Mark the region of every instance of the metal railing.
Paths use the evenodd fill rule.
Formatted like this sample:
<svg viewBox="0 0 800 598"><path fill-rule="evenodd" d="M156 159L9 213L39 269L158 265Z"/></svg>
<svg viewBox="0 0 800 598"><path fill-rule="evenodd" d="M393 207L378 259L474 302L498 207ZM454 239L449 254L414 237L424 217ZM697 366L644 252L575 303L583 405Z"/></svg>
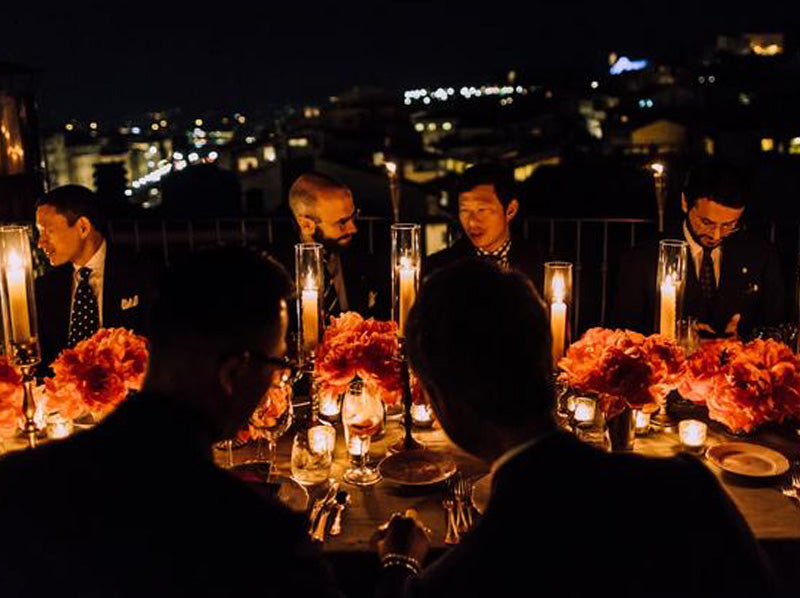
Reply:
<svg viewBox="0 0 800 598"><path fill-rule="evenodd" d="M570 261L574 264L572 328L576 335L593 325L605 326L609 319L611 300L609 291L620 257L647 236L655 236L656 226L653 220L624 218L526 218L521 224L523 238L537 242L546 259ZM261 246L267 249L276 244L294 243L294 226L290 218L218 218L220 219L118 220L109 224L112 242L135 247L137 251L157 256L167 265L177 255L205 245L238 243ZM800 224L769 222L753 230L779 247L788 284L794 289L795 281L794 270L800 249ZM358 220L361 233L357 236L358 248L371 254L389 249L389 220L377 217L363 217ZM459 227L456 219L450 227Z"/></svg>

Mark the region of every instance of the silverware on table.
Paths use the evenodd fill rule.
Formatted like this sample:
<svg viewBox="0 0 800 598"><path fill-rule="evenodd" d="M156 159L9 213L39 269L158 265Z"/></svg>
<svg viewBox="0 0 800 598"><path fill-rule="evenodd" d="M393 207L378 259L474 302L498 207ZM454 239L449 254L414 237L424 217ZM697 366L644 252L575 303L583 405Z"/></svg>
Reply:
<svg viewBox="0 0 800 598"><path fill-rule="evenodd" d="M453 499L448 497L443 500L443 507L445 508L447 515L447 528L444 542L450 545L459 543L460 537L456 521L455 508L455 503Z"/></svg>
<svg viewBox="0 0 800 598"><path fill-rule="evenodd" d="M309 534L313 537L319 517L325 506L334 499L338 490L339 483L334 480L331 480L330 486L326 494L322 499L318 499L313 506L309 518Z"/></svg>
<svg viewBox="0 0 800 598"><path fill-rule="evenodd" d="M336 512L334 521L329 532L331 536L337 536L341 534L342 529L341 527L342 515L346 507L349 503L349 493L345 490L339 490L336 495L335 500L336 504L335 506Z"/></svg>
<svg viewBox="0 0 800 598"><path fill-rule="evenodd" d="M466 532L470 531L473 525L473 520L471 506L472 485L459 473L455 481L454 488L456 502L461 511L461 524L459 528L459 532Z"/></svg>

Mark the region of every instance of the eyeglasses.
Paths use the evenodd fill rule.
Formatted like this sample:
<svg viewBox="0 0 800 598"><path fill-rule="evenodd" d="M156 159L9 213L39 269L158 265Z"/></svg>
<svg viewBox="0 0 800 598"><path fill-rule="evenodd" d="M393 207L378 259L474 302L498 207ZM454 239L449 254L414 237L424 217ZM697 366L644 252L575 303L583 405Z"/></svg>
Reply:
<svg viewBox="0 0 800 598"><path fill-rule="evenodd" d="M331 226L338 227L340 231L344 231L350 223L354 222L360 217L361 211L360 209L355 209L351 215L338 220L332 223L327 223L315 216L309 216L312 220L318 224L327 224Z"/></svg>
<svg viewBox="0 0 800 598"><path fill-rule="evenodd" d="M718 228L722 236L726 236L736 232L739 230L739 220L720 224L703 217L696 217L695 217L697 228L699 228L712 233Z"/></svg>

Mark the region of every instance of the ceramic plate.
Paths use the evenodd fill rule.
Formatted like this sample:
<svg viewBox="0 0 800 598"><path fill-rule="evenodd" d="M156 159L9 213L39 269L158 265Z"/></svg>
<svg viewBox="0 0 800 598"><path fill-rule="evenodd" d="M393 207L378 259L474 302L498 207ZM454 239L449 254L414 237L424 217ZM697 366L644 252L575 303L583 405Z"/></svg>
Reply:
<svg viewBox="0 0 800 598"><path fill-rule="evenodd" d="M440 483L454 474L457 468L455 462L446 455L429 450L419 449L396 453L386 458L380 463L379 470L383 478L391 482L406 486L422 486Z"/></svg>
<svg viewBox="0 0 800 598"><path fill-rule="evenodd" d="M714 446L708 449L707 458L713 463L724 470L738 475L752 477L770 477L784 474L789 468L789 462L783 455L771 449L758 445L740 442L731 442Z"/></svg>
<svg viewBox="0 0 800 598"><path fill-rule="evenodd" d="M308 493L305 488L291 478L279 475L273 475L270 482L266 482L267 469L268 465L263 463L243 463L228 469L231 473L246 483L254 490L262 496L276 498L294 512L302 513L307 509L309 500Z"/></svg>

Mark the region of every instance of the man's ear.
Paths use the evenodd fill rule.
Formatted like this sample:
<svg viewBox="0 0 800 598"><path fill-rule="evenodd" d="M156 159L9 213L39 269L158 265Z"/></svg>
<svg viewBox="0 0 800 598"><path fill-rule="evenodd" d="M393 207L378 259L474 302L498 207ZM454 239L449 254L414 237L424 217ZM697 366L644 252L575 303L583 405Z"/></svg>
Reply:
<svg viewBox="0 0 800 598"><path fill-rule="evenodd" d="M686 197L684 193L682 193L681 196L681 208L683 212L683 213L688 214L688 202Z"/></svg>
<svg viewBox="0 0 800 598"><path fill-rule="evenodd" d="M236 381L244 364L242 356L231 356L224 359L219 365L217 369L217 375L220 387L226 396L230 397L234 396L236 389Z"/></svg>
<svg viewBox="0 0 800 598"><path fill-rule="evenodd" d="M76 226L78 227L78 231L81 238L86 238L93 229L91 222L86 216L82 216L77 219Z"/></svg>
<svg viewBox="0 0 800 598"><path fill-rule="evenodd" d="M517 214L519 210L519 203L516 199L512 199L506 208L506 218L507 222L511 222Z"/></svg>
<svg viewBox="0 0 800 598"><path fill-rule="evenodd" d="M297 215L296 220L302 236L309 238L312 237L316 230L316 223L313 219L308 216L304 215Z"/></svg>

